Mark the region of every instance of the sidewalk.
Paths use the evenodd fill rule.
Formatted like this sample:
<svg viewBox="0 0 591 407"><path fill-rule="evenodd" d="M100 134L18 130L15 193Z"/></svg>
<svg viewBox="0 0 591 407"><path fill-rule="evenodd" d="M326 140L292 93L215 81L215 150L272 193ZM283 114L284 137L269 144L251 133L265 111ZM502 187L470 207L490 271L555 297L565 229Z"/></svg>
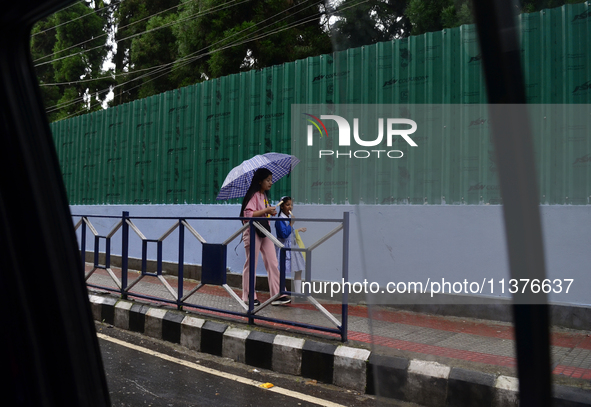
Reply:
<svg viewBox="0 0 591 407"><path fill-rule="evenodd" d="M461 368L498 376L517 377L513 327L507 323L454 317L436 316L386 308L349 305L348 346L370 350L372 354L433 362L452 368ZM551 336L552 371L554 384L591 390L591 332L553 328ZM310 304L298 303L277 307L270 306L261 311L261 315L331 327L331 322ZM206 286L189 299L192 303L240 312L240 307L221 287ZM283 335L310 338L335 345L340 345L339 336L259 320L256 325ZM172 299L171 295L162 283L155 277L145 277L131 291ZM220 313L190 309L192 313L206 319L208 315L236 326L247 327L245 318ZM112 278L103 270L96 270L87 283L115 287ZM341 304L322 304L340 321ZM197 283L193 281L186 281L183 288L186 295ZM176 290L178 280L172 276L166 276L166 281ZM262 303L268 298L268 293L257 292ZM130 273L129 282L134 281L136 275ZM240 296L240 290L234 289L236 293ZM92 268L87 264L87 273Z"/></svg>

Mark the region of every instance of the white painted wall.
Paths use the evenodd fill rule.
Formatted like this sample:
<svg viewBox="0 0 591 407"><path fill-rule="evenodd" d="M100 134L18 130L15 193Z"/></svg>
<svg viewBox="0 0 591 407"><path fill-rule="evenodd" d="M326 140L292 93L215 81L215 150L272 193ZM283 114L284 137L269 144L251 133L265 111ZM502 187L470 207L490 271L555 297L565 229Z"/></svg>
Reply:
<svg viewBox="0 0 591 407"><path fill-rule="evenodd" d="M350 206L298 205L292 212L299 218L340 218L346 210L351 213L350 250L350 281L376 282L384 286L389 282L429 281L448 281L453 282L495 280L495 296L499 293L500 285L496 281L509 277L501 206L386 206L372 205ZM591 209L587 206L541 206L544 238L547 278L574 278L570 293L550 294L549 301L573 304L590 304L590 275ZM125 209L133 216L208 217L236 217L240 209L238 205L143 205L139 206L71 206L72 215L120 215ZM313 280L341 281L342 231L314 250ZM238 221L189 221L208 242L220 243L241 226ZM148 239L157 239L175 223L171 220L138 220L133 221ZM310 245L338 225L318 222L296 222L296 227L307 227L308 231L302 236L306 245ZM232 272L240 273L244 263L244 249L238 238L228 246L228 266ZM186 231L185 263L201 264L201 245ZM174 262L178 260L178 233L174 232L165 240L163 260ZM92 222L100 234L106 235L118 221L114 219L94 218ZM134 232L130 230L130 257L141 258L141 242ZM121 254L121 234L119 230L112 239L112 254ZM156 260L156 243L149 243L148 257ZM87 251L94 249L91 235L88 231ZM265 274L261 260L256 273ZM99 250L104 251L104 239Z"/></svg>

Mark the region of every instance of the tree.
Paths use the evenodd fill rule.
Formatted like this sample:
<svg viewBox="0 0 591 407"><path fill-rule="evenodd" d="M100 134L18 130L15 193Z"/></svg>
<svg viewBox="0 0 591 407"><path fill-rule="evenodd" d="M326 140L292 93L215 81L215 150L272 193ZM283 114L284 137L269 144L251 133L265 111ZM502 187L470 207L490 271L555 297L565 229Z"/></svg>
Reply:
<svg viewBox="0 0 591 407"><path fill-rule="evenodd" d="M31 41L31 54L34 61L38 61L54 52L56 41L55 30L53 29L57 24L57 18L54 13L47 18L39 22L33 27ZM54 107L60 98L60 87L56 86L43 86L43 84L55 83L55 73L52 64L47 64L36 66L36 72L38 80L41 85L42 98L46 109ZM53 112L48 114L49 121L54 121L58 114Z"/></svg>
<svg viewBox="0 0 591 407"><path fill-rule="evenodd" d="M252 69L258 69L325 53L331 51L330 40L327 32L323 29L324 9L321 5L304 0L255 0L248 2L223 2L209 0L183 1L179 15L180 19L201 12L202 16L187 20L175 27L180 58L191 58L191 64L182 66L187 59L178 64L178 75L185 74L186 78L195 81L218 77Z"/></svg>
<svg viewBox="0 0 591 407"><path fill-rule="evenodd" d="M411 35L417 35L428 32L440 31L445 28L450 28L473 22L470 0L410 0L407 8L406 13L411 23Z"/></svg>
<svg viewBox="0 0 591 407"><path fill-rule="evenodd" d="M114 93L114 98L111 104L116 105L176 88L178 84L170 80L170 72L172 64L177 57L175 39L172 28L178 18L178 10L179 0L157 0L148 2L141 0L126 0L115 5L114 10L116 32L115 39L117 47L114 57L115 70L117 77L117 83ZM153 69L163 65L163 69Z"/></svg>
<svg viewBox="0 0 591 407"><path fill-rule="evenodd" d="M337 20L331 27L331 37L334 50L343 50L395 39L408 36L410 32L410 21L404 13L407 6L407 0L402 1L390 0L383 1L373 0L361 3L355 0L346 0L339 4L332 14Z"/></svg>
<svg viewBox="0 0 591 407"><path fill-rule="evenodd" d="M96 9L92 8L90 3L77 3L41 21L32 29L31 50L42 89L49 120L54 121L73 115L87 113L101 108L100 104L107 96L106 92L98 93L109 86L112 80L101 70L109 50L104 33L107 23L107 17L101 4L94 2ZM57 83L58 85L42 86Z"/></svg>

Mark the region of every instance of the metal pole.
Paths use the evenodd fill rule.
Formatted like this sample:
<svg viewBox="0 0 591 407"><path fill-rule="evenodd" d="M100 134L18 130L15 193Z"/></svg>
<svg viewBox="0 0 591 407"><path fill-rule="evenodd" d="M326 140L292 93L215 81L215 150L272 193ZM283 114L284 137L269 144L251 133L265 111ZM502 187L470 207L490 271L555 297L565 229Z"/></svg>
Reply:
<svg viewBox="0 0 591 407"><path fill-rule="evenodd" d="M349 272L348 268L349 264L349 238L350 216L350 212L344 212L343 217L343 254L342 275L344 282L349 282ZM343 289L342 306L342 314L341 341L346 343L348 334L348 291Z"/></svg>
<svg viewBox="0 0 591 407"><path fill-rule="evenodd" d="M142 259L141 270L142 276L147 274L147 257L148 256L147 249L147 243L149 243L145 240L142 240Z"/></svg>
<svg viewBox="0 0 591 407"><path fill-rule="evenodd" d="M94 236L94 266L95 268L99 266L99 236Z"/></svg>
<svg viewBox="0 0 591 407"><path fill-rule="evenodd" d="M127 299L126 291L128 284L128 256L129 246L128 248L129 240L129 226L127 222L129 218L129 211L122 211L122 258L121 267L122 271L121 280L121 295L122 299Z"/></svg>
<svg viewBox="0 0 591 407"><path fill-rule="evenodd" d="M82 269L85 273L86 253L86 226L85 217L82 218L81 231L81 255Z"/></svg>
<svg viewBox="0 0 591 407"><path fill-rule="evenodd" d="M105 266L108 270L110 268L110 264L111 246L111 239L107 237L106 240Z"/></svg>
<svg viewBox="0 0 591 407"><path fill-rule="evenodd" d="M177 305L178 309L182 309L182 305L181 300L183 297L184 267L184 246L185 228L183 223L184 219L179 219L179 244L178 271L178 296Z"/></svg>
<svg viewBox="0 0 591 407"><path fill-rule="evenodd" d="M163 243L162 241L158 241L157 244L157 275L160 276L162 275L162 261L163 247Z"/></svg>

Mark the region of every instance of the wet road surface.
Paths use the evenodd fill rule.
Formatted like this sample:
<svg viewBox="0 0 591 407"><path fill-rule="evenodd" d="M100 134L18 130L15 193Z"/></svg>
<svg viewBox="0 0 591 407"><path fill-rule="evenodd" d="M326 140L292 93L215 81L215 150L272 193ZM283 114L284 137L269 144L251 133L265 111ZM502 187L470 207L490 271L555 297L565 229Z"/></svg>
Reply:
<svg viewBox="0 0 591 407"><path fill-rule="evenodd" d="M254 406L258 407L267 406L335 406L414 406L411 404L387 400L377 400L373 397L328 385L319 384L306 379L253 368L227 359L190 351L183 347L97 323L97 331L112 404L116 407L149 406L160 407L211 406ZM266 389L259 386L264 383L273 383L273 387Z"/></svg>

